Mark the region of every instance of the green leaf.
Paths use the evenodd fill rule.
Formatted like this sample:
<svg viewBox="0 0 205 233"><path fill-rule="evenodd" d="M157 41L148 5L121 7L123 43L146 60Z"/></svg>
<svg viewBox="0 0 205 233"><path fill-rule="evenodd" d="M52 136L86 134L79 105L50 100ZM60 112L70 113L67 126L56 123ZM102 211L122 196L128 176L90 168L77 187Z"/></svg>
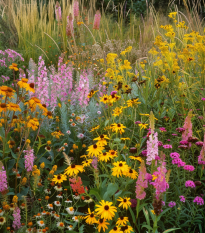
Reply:
<svg viewBox="0 0 205 233"><path fill-rule="evenodd" d="M153 231L153 228L152 227L147 225L143 225L142 228L144 228L144 227L148 229L149 230Z"/></svg>
<svg viewBox="0 0 205 233"><path fill-rule="evenodd" d="M98 200L98 201L102 200L102 199L99 193L98 194L98 189L96 188L94 188L90 190L89 195L94 195Z"/></svg>
<svg viewBox="0 0 205 233"><path fill-rule="evenodd" d="M176 230L181 228L173 228L171 229L166 230L162 233L166 233Z"/></svg>
<svg viewBox="0 0 205 233"><path fill-rule="evenodd" d="M15 195L15 193L14 192L11 192L7 193L7 195Z"/></svg>
<svg viewBox="0 0 205 233"><path fill-rule="evenodd" d="M18 158L16 154L11 150L12 157L15 159L17 159Z"/></svg>
<svg viewBox="0 0 205 233"><path fill-rule="evenodd" d="M108 118L105 122L105 128L109 122L109 120Z"/></svg>
<svg viewBox="0 0 205 233"><path fill-rule="evenodd" d="M8 166L8 170L12 169L13 167L16 162L16 160L15 159L11 159L10 161L9 159Z"/></svg>
<svg viewBox="0 0 205 233"><path fill-rule="evenodd" d="M79 233L83 233L84 231L84 225L82 225L79 229Z"/></svg>
<svg viewBox="0 0 205 233"><path fill-rule="evenodd" d="M108 199L108 198L113 196L117 191L119 187L118 188L118 184L109 183L108 188L107 186L107 190L103 196L104 201L105 200Z"/></svg>
<svg viewBox="0 0 205 233"><path fill-rule="evenodd" d="M150 222L149 215L148 211L143 207L143 211L148 225L150 226Z"/></svg>

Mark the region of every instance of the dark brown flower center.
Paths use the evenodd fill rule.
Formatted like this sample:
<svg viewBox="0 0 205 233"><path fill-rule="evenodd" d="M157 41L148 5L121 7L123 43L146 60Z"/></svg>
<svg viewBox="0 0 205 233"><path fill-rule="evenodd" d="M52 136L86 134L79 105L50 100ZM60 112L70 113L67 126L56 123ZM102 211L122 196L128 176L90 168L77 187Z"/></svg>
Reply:
<svg viewBox="0 0 205 233"><path fill-rule="evenodd" d="M104 220L102 219L101 219L98 221L102 224Z"/></svg>
<svg viewBox="0 0 205 233"><path fill-rule="evenodd" d="M115 231L117 231L117 227L116 226L112 229Z"/></svg>
<svg viewBox="0 0 205 233"><path fill-rule="evenodd" d="M42 104L43 107L46 108L46 104Z"/></svg>
<svg viewBox="0 0 205 233"><path fill-rule="evenodd" d="M0 222L4 222L4 218L0 217Z"/></svg>
<svg viewBox="0 0 205 233"><path fill-rule="evenodd" d="M34 83L31 83L28 85L32 88L34 88Z"/></svg>
<svg viewBox="0 0 205 233"><path fill-rule="evenodd" d="M15 142L14 141L10 141L10 145L15 145Z"/></svg>
<svg viewBox="0 0 205 233"><path fill-rule="evenodd" d="M96 143L94 146L93 144L93 148L96 149L97 147Z"/></svg>
<svg viewBox="0 0 205 233"><path fill-rule="evenodd" d="M124 220L124 217L122 216L119 218L122 220Z"/></svg>
<svg viewBox="0 0 205 233"><path fill-rule="evenodd" d="M113 151L112 150L111 155L114 155L116 153Z"/></svg>
<svg viewBox="0 0 205 233"><path fill-rule="evenodd" d="M117 127L121 127L121 124L117 124Z"/></svg>
<svg viewBox="0 0 205 233"><path fill-rule="evenodd" d="M48 111L47 114L48 116L52 116L52 112L50 111Z"/></svg>
<svg viewBox="0 0 205 233"><path fill-rule="evenodd" d="M103 156L106 156L108 154L105 152L104 151Z"/></svg>
<svg viewBox="0 0 205 233"><path fill-rule="evenodd" d="M105 210L109 210L109 206L107 205L105 205L104 208Z"/></svg>
<svg viewBox="0 0 205 233"><path fill-rule="evenodd" d="M1 108L6 108L8 106L4 103L1 103Z"/></svg>
<svg viewBox="0 0 205 233"><path fill-rule="evenodd" d="M127 202L127 199L123 199L123 202Z"/></svg>
<svg viewBox="0 0 205 233"><path fill-rule="evenodd" d="M122 167L124 165L121 163L119 163L119 166Z"/></svg>
<svg viewBox="0 0 205 233"><path fill-rule="evenodd" d="M61 179L61 176L59 175L58 174L57 179Z"/></svg>
<svg viewBox="0 0 205 233"><path fill-rule="evenodd" d="M93 212L90 216L92 219L94 216Z"/></svg>
<svg viewBox="0 0 205 233"><path fill-rule="evenodd" d="M75 168L75 164L73 164L72 163L71 168Z"/></svg>
<svg viewBox="0 0 205 233"><path fill-rule="evenodd" d="M100 138L103 139L104 137L104 135L101 135Z"/></svg>
<svg viewBox="0 0 205 233"><path fill-rule="evenodd" d="M131 169L130 168L129 173L133 173L133 170Z"/></svg>

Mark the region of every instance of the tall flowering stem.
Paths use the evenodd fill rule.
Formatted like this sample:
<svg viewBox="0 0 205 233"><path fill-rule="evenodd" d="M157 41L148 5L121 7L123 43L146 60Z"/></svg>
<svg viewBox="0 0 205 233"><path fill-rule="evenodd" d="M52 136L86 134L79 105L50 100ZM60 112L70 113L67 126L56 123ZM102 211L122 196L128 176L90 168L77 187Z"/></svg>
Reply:
<svg viewBox="0 0 205 233"><path fill-rule="evenodd" d="M0 192L6 192L4 191L8 190L8 185L6 171L5 172L4 167L1 162L0 167Z"/></svg>
<svg viewBox="0 0 205 233"><path fill-rule="evenodd" d="M13 218L14 218L12 226L14 229L14 230L18 230L21 226L21 224L20 219L21 221L20 208L18 207L16 207L13 212Z"/></svg>
<svg viewBox="0 0 205 233"><path fill-rule="evenodd" d="M147 142L147 157L146 161L148 162L145 162L149 165L151 165L152 160L155 160L155 157L158 156L158 134L157 132L153 134L151 133L149 136L149 140Z"/></svg>
<svg viewBox="0 0 205 233"><path fill-rule="evenodd" d="M35 158L34 154L34 150L30 148L32 147L28 146L27 150L22 151L25 153L24 159L25 157L25 169L28 171L26 172L31 172L34 164L34 160Z"/></svg>
<svg viewBox="0 0 205 233"><path fill-rule="evenodd" d="M188 141L189 137L192 137L193 132L192 131L192 124L191 120L192 116L192 110L190 110L187 117L186 117L183 128L186 130L182 132L182 140L184 141ZM191 147L191 142L189 142L189 147Z"/></svg>
<svg viewBox="0 0 205 233"><path fill-rule="evenodd" d="M55 8L56 19L58 22L62 20L61 8L59 3L57 0Z"/></svg>
<svg viewBox="0 0 205 233"><path fill-rule="evenodd" d="M76 20L79 15L79 2L76 0L74 2L73 8L74 18L75 16Z"/></svg>
<svg viewBox="0 0 205 233"><path fill-rule="evenodd" d="M203 146L201 150L200 155L198 157L198 164L200 164L205 165L205 133L204 135L204 139Z"/></svg>
<svg viewBox="0 0 205 233"><path fill-rule="evenodd" d="M99 10L97 10L97 11L94 18L94 22L93 29L95 29L99 30L100 26L101 14Z"/></svg>
<svg viewBox="0 0 205 233"><path fill-rule="evenodd" d="M73 23L73 18L71 13L67 18L66 34L68 37L74 36Z"/></svg>

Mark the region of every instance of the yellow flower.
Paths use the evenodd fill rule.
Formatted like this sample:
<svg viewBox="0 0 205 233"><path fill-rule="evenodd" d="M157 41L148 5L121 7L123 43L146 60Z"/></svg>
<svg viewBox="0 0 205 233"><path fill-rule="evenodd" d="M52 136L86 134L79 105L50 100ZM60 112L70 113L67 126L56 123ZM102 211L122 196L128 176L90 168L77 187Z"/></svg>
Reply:
<svg viewBox="0 0 205 233"><path fill-rule="evenodd" d="M119 197L117 200L118 201L122 202L117 206L121 207L122 205L123 209L129 209L127 208L131 206L130 198L131 200L131 198L124 197L124 198Z"/></svg>
<svg viewBox="0 0 205 233"><path fill-rule="evenodd" d="M92 157L95 156L97 157L100 153L101 155L102 150L104 150L104 147L103 147L99 145L95 144L90 146L89 146L87 150L88 152L88 156Z"/></svg>
<svg viewBox="0 0 205 233"><path fill-rule="evenodd" d="M118 176L116 177L122 176L122 175L127 173L129 170L129 168L127 164L125 164L127 163L122 161L118 161L113 163L114 167L112 169L112 175L114 176Z"/></svg>
<svg viewBox="0 0 205 233"><path fill-rule="evenodd" d="M123 226L127 224L128 221L129 223L128 217L124 217L122 216L118 218L116 224L118 226Z"/></svg>
<svg viewBox="0 0 205 233"><path fill-rule="evenodd" d="M43 161L40 165L41 168L43 169L45 167L45 163Z"/></svg>
<svg viewBox="0 0 205 233"><path fill-rule="evenodd" d="M59 175L54 175L54 178L52 180L53 182L58 183L62 183L62 182L67 180L67 179L66 175L62 174L57 174Z"/></svg>
<svg viewBox="0 0 205 233"><path fill-rule="evenodd" d="M95 217L94 211L92 212L91 213L90 208L88 208L88 215L83 218L86 219L85 222L90 225L95 224L93 223L97 223L97 221Z"/></svg>
<svg viewBox="0 0 205 233"><path fill-rule="evenodd" d="M5 86L1 86L0 89L0 94L5 96L8 97L13 97L13 96L15 92L12 88Z"/></svg>
<svg viewBox="0 0 205 233"><path fill-rule="evenodd" d="M107 223L105 219L100 219L97 221L98 227L97 225L98 231L99 233L101 231L101 227L105 233L106 229L108 229L107 225L109 225L108 221Z"/></svg>
<svg viewBox="0 0 205 233"><path fill-rule="evenodd" d="M7 111L7 107L8 105L4 103L1 103L0 106L0 112L4 111L5 113Z"/></svg>
<svg viewBox="0 0 205 233"><path fill-rule="evenodd" d="M103 97L100 97L100 102L103 102L104 104L109 103L109 97L106 93L106 95L103 95Z"/></svg>
<svg viewBox="0 0 205 233"><path fill-rule="evenodd" d="M12 202L15 203L19 202L18 201L18 196L14 195L16 196L13 196Z"/></svg>
<svg viewBox="0 0 205 233"><path fill-rule="evenodd" d="M96 207L97 207L95 211L98 213L96 214L100 216L100 218L103 218L107 220L113 220L111 219L115 216L115 212L117 212L117 208L114 206L112 206L113 203L112 202L101 200L103 201L98 202L100 203L100 205L96 205Z"/></svg>
<svg viewBox="0 0 205 233"><path fill-rule="evenodd" d="M81 22L77 22L77 25L80 26L80 25L85 23Z"/></svg>
<svg viewBox="0 0 205 233"><path fill-rule="evenodd" d="M79 172L83 172L84 171L83 166L79 165L72 164L71 166L70 166L66 169L64 174L70 176L75 176L76 175L77 176Z"/></svg>
<svg viewBox="0 0 205 233"><path fill-rule="evenodd" d="M117 107L112 111L115 112L111 115L115 116L119 116L122 112L122 106L121 108Z"/></svg>
<svg viewBox="0 0 205 233"><path fill-rule="evenodd" d="M138 175L138 173L134 170L130 168L129 169L126 173L122 174L124 175L131 178L132 179L136 179Z"/></svg>
<svg viewBox="0 0 205 233"><path fill-rule="evenodd" d="M109 140L108 136L106 135L103 135L103 134L98 137L92 140L96 140L99 142L95 143L100 146L104 146L107 145L107 141L104 139L108 139Z"/></svg>
<svg viewBox="0 0 205 233"><path fill-rule="evenodd" d="M27 124L27 127L32 128L34 131L38 129L39 123L37 118L33 118L32 120L31 118Z"/></svg>
<svg viewBox="0 0 205 233"><path fill-rule="evenodd" d="M73 149L78 149L78 146L74 144L73 145Z"/></svg>
<svg viewBox="0 0 205 233"><path fill-rule="evenodd" d="M118 123L118 124L115 123L111 125L112 129L112 131L113 131L117 132L115 133L120 132L121 135L124 131L125 133L124 128L127 128L122 124Z"/></svg>
<svg viewBox="0 0 205 233"><path fill-rule="evenodd" d="M53 171L55 172L57 169L57 165L54 165L52 168Z"/></svg>
<svg viewBox="0 0 205 233"><path fill-rule="evenodd" d="M82 148L86 148L86 145L84 144L83 143Z"/></svg>
<svg viewBox="0 0 205 233"><path fill-rule="evenodd" d="M25 87L27 92L28 91L35 93L34 86L35 86L34 83L30 83Z"/></svg>
<svg viewBox="0 0 205 233"><path fill-rule="evenodd" d="M31 142L28 138L26 141L27 144L30 144Z"/></svg>
<svg viewBox="0 0 205 233"><path fill-rule="evenodd" d="M82 162L82 166L85 167L90 166L91 162L92 164L92 159L87 159L89 160L86 160Z"/></svg>
<svg viewBox="0 0 205 233"><path fill-rule="evenodd" d="M15 141L10 140L6 143L9 144L9 148L13 148L15 145Z"/></svg>
<svg viewBox="0 0 205 233"><path fill-rule="evenodd" d="M11 63L13 64L9 66L9 69L16 71L20 70L16 67L19 66L15 63Z"/></svg>
<svg viewBox="0 0 205 233"><path fill-rule="evenodd" d="M50 145L51 143L51 141L47 141L47 144Z"/></svg>
<svg viewBox="0 0 205 233"><path fill-rule="evenodd" d="M22 185L25 185L27 181L27 179L28 178L24 177L21 182Z"/></svg>
<svg viewBox="0 0 205 233"><path fill-rule="evenodd" d="M58 103L58 107L61 108L61 103Z"/></svg>
<svg viewBox="0 0 205 233"><path fill-rule="evenodd" d="M28 83L28 79L24 78L23 78L16 84L21 88L26 88L28 86L27 81Z"/></svg>
<svg viewBox="0 0 205 233"><path fill-rule="evenodd" d="M149 124L141 123L137 125L141 126L140 127L140 129L146 129L148 125Z"/></svg>
<svg viewBox="0 0 205 233"><path fill-rule="evenodd" d="M7 106L8 110L16 112L14 111L21 111L20 106L17 104L10 102L9 103Z"/></svg>

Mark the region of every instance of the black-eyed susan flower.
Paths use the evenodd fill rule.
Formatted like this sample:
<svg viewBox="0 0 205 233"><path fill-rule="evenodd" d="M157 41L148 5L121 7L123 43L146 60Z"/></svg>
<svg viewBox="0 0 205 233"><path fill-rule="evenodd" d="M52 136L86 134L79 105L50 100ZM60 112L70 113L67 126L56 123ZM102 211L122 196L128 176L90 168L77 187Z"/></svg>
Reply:
<svg viewBox="0 0 205 233"><path fill-rule="evenodd" d="M15 141L11 140L10 139L7 143L9 146L9 148L13 148L15 145Z"/></svg>
<svg viewBox="0 0 205 233"><path fill-rule="evenodd" d="M110 233L123 233L123 232L120 227L115 226L111 231L108 232Z"/></svg>
<svg viewBox="0 0 205 233"><path fill-rule="evenodd" d="M116 200L122 202L117 206L121 207L122 205L123 209L129 209L127 208L131 206L130 198L126 197L122 198L120 197Z"/></svg>
<svg viewBox="0 0 205 233"><path fill-rule="evenodd" d="M9 66L9 69L16 71L20 70L16 67L19 66L15 63L11 63L13 64Z"/></svg>
<svg viewBox="0 0 205 233"><path fill-rule="evenodd" d="M111 158L117 157L117 151L113 150L109 150L108 154L109 154Z"/></svg>
<svg viewBox="0 0 205 233"><path fill-rule="evenodd" d="M140 127L140 131L142 129L146 129L148 125L149 124L141 123L137 125L141 126Z"/></svg>
<svg viewBox="0 0 205 233"><path fill-rule="evenodd" d="M117 132L115 133L120 132L120 134L121 134L126 131L123 130L126 128L123 124L119 123L117 123L119 124L115 123L111 125L112 131L115 132L113 131Z"/></svg>
<svg viewBox="0 0 205 233"><path fill-rule="evenodd" d="M97 225L98 232L100 232L102 227L103 231L103 232L107 231L105 230L108 229L107 225L109 225L108 221L107 223L105 219L100 219L97 221L98 227Z"/></svg>
<svg viewBox="0 0 205 233"><path fill-rule="evenodd" d="M90 208L88 208L88 213L85 217L86 220L84 221L88 224L91 225L95 223L97 223L96 217L93 211L92 213L90 210Z"/></svg>
<svg viewBox="0 0 205 233"><path fill-rule="evenodd" d="M127 217L122 216L118 218L116 224L118 226L123 226L127 224L128 221L129 223L128 217Z"/></svg>
<svg viewBox="0 0 205 233"><path fill-rule="evenodd" d="M88 152L88 156L92 157L94 156L98 157L97 156L102 153L102 149L103 151L104 149L105 148L99 145L95 144L90 146L89 146L87 150Z"/></svg>
<svg viewBox="0 0 205 233"><path fill-rule="evenodd" d="M13 96L15 92L12 88L5 86L1 86L0 89L0 94L5 96L8 97L12 97Z"/></svg>
<svg viewBox="0 0 205 233"><path fill-rule="evenodd" d="M52 180L53 182L58 183L62 183L62 182L67 180L67 177L63 174L57 174L59 175L54 175L54 178Z"/></svg>
<svg viewBox="0 0 205 233"><path fill-rule="evenodd" d="M122 225L121 229L123 232L124 233L129 233L133 232L133 228L131 226L127 225L123 226Z"/></svg>
<svg viewBox="0 0 205 233"><path fill-rule="evenodd" d="M105 152L99 155L99 161L105 161L106 162L110 160L110 158L111 158L109 153L107 152Z"/></svg>
<svg viewBox="0 0 205 233"><path fill-rule="evenodd" d="M89 159L82 162L83 167L91 166L89 165L92 163L92 159Z"/></svg>
<svg viewBox="0 0 205 233"><path fill-rule="evenodd" d="M27 81L28 83L28 79L24 78L23 78L16 84L21 88L26 88L28 86Z"/></svg>
<svg viewBox="0 0 205 233"><path fill-rule="evenodd" d="M11 102L9 102L9 104L7 106L8 110L16 112L14 111L21 111L21 109L19 105Z"/></svg>
<svg viewBox="0 0 205 233"><path fill-rule="evenodd" d="M30 128L32 128L34 131L38 129L39 123L38 119L37 118L33 118L32 120L31 118L27 124L27 127Z"/></svg>
<svg viewBox="0 0 205 233"><path fill-rule="evenodd" d="M127 163L122 161L118 161L113 163L114 167L112 169L112 175L114 176L118 176L116 177L122 176L122 175L127 173L129 170L129 168L127 164L125 164Z"/></svg>
<svg viewBox="0 0 205 233"><path fill-rule="evenodd" d="M124 174L126 176L131 178L132 179L136 179L138 175L138 173L134 170L130 168L129 168L128 172Z"/></svg>
<svg viewBox="0 0 205 233"><path fill-rule="evenodd" d="M109 97L106 93L106 95L104 95L101 97L100 98L100 102L103 102L104 104L109 103Z"/></svg>
<svg viewBox="0 0 205 233"><path fill-rule="evenodd" d="M35 84L34 83L30 83L25 87L27 92L28 91L35 93L35 88L34 90Z"/></svg>
<svg viewBox="0 0 205 233"><path fill-rule="evenodd" d="M109 141L109 137L106 135L103 135L103 134L98 137L92 140L96 140L99 142L95 143L100 146L104 146L107 145L107 141L104 139L108 139Z"/></svg>
<svg viewBox="0 0 205 233"><path fill-rule="evenodd" d="M52 112L50 111L45 111L43 115L44 115L50 119L53 119L52 114Z"/></svg>
<svg viewBox="0 0 205 233"><path fill-rule="evenodd" d="M78 175L79 172L83 172L84 170L82 165L77 165L73 164L66 169L64 174L69 176L73 176Z"/></svg>
<svg viewBox="0 0 205 233"><path fill-rule="evenodd" d="M1 103L0 106L0 112L3 112L1 111L6 112L7 111L7 107L8 105L4 103Z"/></svg>
<svg viewBox="0 0 205 233"><path fill-rule="evenodd" d="M96 205L96 207L97 207L95 211L98 213L96 214L101 216L100 217L105 219L110 220L115 216L115 212L117 212L117 208L114 206L112 206L113 203L112 202L101 200L103 201L98 202L100 203L100 205Z"/></svg>
<svg viewBox="0 0 205 233"><path fill-rule="evenodd" d="M129 156L130 159L137 160L140 162L142 162L142 158L138 156Z"/></svg>
<svg viewBox="0 0 205 233"><path fill-rule="evenodd" d="M120 107L122 108L117 107L113 110L113 114L112 115L116 117L117 116L118 116L122 113L122 109L124 108Z"/></svg>

